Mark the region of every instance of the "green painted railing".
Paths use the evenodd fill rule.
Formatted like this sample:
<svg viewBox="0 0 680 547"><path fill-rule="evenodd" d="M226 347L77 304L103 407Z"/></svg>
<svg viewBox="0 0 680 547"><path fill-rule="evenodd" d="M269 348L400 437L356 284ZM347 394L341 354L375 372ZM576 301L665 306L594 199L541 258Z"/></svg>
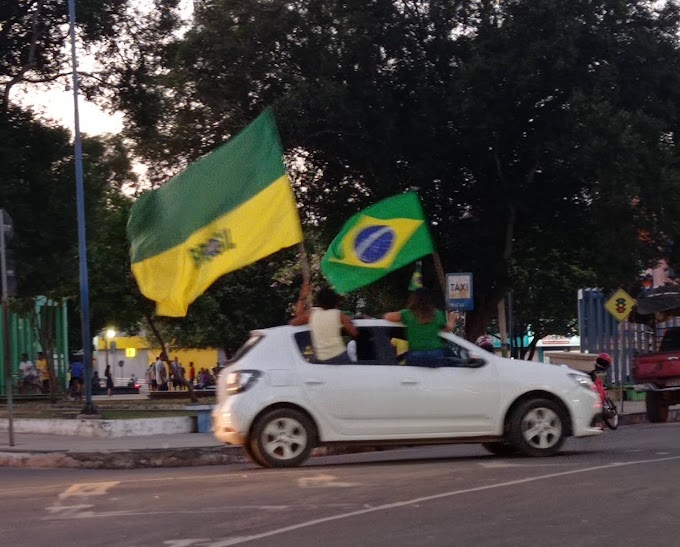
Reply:
<svg viewBox="0 0 680 547"><path fill-rule="evenodd" d="M34 314L20 315L14 312L10 312L9 321L9 348L12 382L15 386L20 379L19 362L22 354L26 353L35 365L39 351L44 351L39 340L38 329L44 328L51 329L54 334L55 344L53 358L58 385L66 389L68 377L68 331L66 302L56 302L43 297L36 297ZM2 321L0 321L0 395L6 395L7 382L5 364L5 338Z"/></svg>

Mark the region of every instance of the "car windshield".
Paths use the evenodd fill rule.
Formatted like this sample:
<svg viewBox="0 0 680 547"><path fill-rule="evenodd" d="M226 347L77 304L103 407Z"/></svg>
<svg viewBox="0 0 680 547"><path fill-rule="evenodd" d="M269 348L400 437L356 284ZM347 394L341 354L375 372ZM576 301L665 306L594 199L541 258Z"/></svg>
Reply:
<svg viewBox="0 0 680 547"><path fill-rule="evenodd" d="M260 334L255 334L250 336L246 342L241 346L231 358L227 360L226 365L228 366L235 363L239 360L253 348L264 336Z"/></svg>

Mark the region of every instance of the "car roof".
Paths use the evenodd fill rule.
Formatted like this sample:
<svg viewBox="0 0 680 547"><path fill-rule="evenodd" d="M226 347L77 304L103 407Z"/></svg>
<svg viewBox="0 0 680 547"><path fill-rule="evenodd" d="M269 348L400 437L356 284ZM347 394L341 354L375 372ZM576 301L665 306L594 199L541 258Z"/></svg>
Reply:
<svg viewBox="0 0 680 547"><path fill-rule="evenodd" d="M281 333L283 334L288 333L292 334L308 330L309 326L307 325L294 326L290 325L284 325L267 328L251 330L251 335L266 335L270 333ZM365 327L403 327L403 323L398 323L387 321L383 319L376 319L370 318L368 319L353 319L352 322L358 328Z"/></svg>

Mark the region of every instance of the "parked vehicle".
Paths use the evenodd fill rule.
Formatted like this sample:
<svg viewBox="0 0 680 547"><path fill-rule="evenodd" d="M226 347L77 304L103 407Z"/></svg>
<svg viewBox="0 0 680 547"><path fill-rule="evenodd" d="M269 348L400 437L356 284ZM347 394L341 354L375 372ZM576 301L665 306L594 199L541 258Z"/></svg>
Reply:
<svg viewBox="0 0 680 547"><path fill-rule="evenodd" d="M632 364L632 374L637 391L645 392L647 421L655 423L668 421L670 405L680 404L680 327L671 327L660 331L661 337L656 351L635 355ZM680 287L672 286L655 289L638 298L635 320L646 323L657 332L657 322L680 315Z"/></svg>
<svg viewBox="0 0 680 547"><path fill-rule="evenodd" d="M360 333L356 339L358 361L332 365L313 362L309 329L305 326L283 326L255 331L219 376L217 387L217 403L213 411L213 433L222 442L242 446L254 462L266 467L290 467L304 463L315 446L338 445L407 445L457 443L480 443L494 454L521 453L530 456L547 456L556 454L568 436L580 437L600 434L600 398L587 374L566 367L498 357L453 334L443 333L446 359L440 368L423 368L399 363L394 340L405 340L404 327L386 320L355 320Z"/></svg>
<svg viewBox="0 0 680 547"><path fill-rule="evenodd" d="M619 422L619 417L618 410L614 402L609 398L605 384L603 380L603 376L611 366L612 362L610 354L605 353L601 353L596 359L595 369L590 374L591 378L595 384L595 388L599 395L602 406L602 418L605 425L610 429L614 430L618 428Z"/></svg>

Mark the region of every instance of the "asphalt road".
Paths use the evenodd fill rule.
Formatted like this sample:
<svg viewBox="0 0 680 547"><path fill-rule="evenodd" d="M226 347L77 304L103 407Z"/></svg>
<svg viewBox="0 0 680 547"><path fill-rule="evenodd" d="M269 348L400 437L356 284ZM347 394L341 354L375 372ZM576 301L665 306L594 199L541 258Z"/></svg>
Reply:
<svg viewBox="0 0 680 547"><path fill-rule="evenodd" d="M313 459L308 466L290 470L264 470L247 464L216 467L119 471L0 469L0 544L18 546L111 546L225 547L231 545L284 546L551 546L605 546L619 543L677 547L680 524L680 423L622 427L597 438L568 441L562 454L550 459L497 458L477 446L442 446Z"/></svg>

